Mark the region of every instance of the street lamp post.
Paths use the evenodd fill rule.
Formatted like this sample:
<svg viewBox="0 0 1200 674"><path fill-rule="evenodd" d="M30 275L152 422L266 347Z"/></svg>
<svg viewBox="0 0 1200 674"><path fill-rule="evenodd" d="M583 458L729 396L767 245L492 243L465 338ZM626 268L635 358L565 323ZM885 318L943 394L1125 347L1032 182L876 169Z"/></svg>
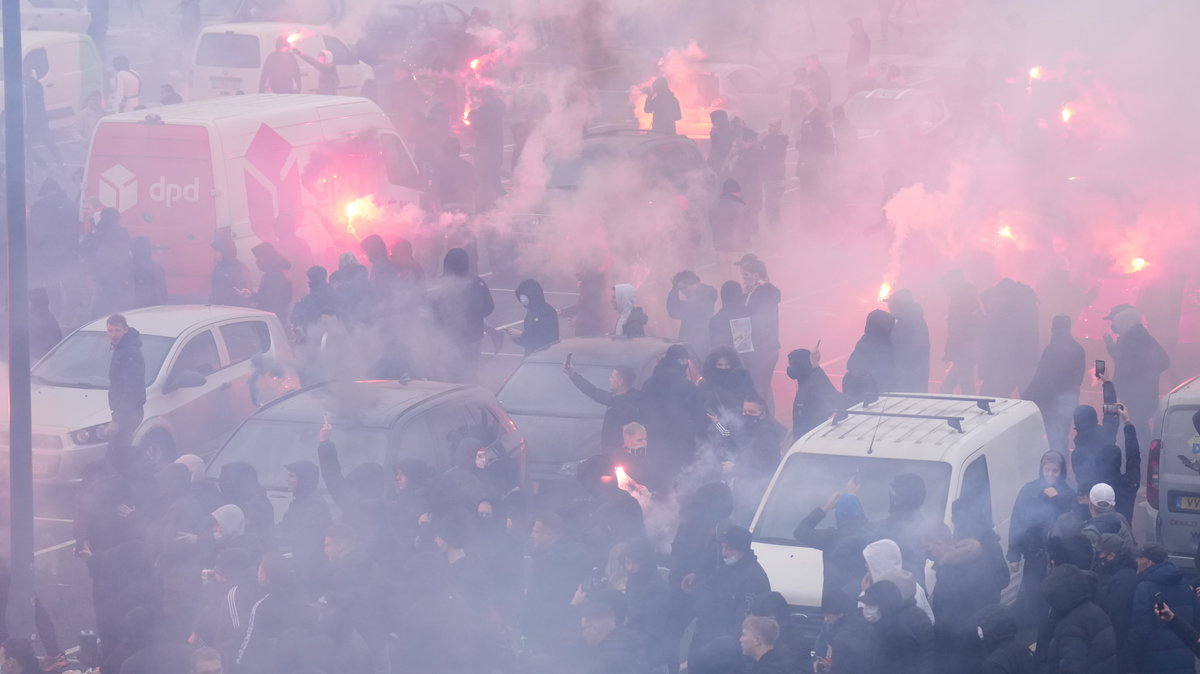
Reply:
<svg viewBox="0 0 1200 674"><path fill-rule="evenodd" d="M9 383L9 451L11 542L11 580L8 609L10 635L27 635L33 632L33 598L34 591L31 395L30 389L29 314L26 249L25 150L23 87L24 78L21 37L20 0L1 0L3 13L4 90L6 175L8 238Z"/></svg>

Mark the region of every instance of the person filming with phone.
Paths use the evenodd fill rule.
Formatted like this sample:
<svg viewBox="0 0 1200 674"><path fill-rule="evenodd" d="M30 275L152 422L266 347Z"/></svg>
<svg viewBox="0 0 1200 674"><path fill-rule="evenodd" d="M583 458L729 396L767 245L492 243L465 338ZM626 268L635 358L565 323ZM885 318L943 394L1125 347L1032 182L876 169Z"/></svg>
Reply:
<svg viewBox="0 0 1200 674"><path fill-rule="evenodd" d="M1134 593L1128 646L1132 655L1133 670L1142 674L1177 672L1182 673L1195 671L1194 658L1188 644L1179 639L1168 624L1159 618L1163 610L1168 606L1176 618L1189 625L1194 625L1197 617L1196 598L1179 569L1168 558L1167 550L1159 544L1148 544L1141 547L1136 554L1139 583Z"/></svg>
<svg viewBox="0 0 1200 674"><path fill-rule="evenodd" d="M1106 366L1106 362L1098 359L1095 363L1095 377L1102 382L1103 396L1103 421L1101 422L1095 408L1090 405L1080 405L1073 411L1073 422L1076 433L1074 441L1074 449L1070 455L1071 465L1077 484L1084 486L1100 482L1096 468L1096 458L1101 448L1115 443L1120 424L1120 416L1115 406L1117 402L1117 392Z"/></svg>

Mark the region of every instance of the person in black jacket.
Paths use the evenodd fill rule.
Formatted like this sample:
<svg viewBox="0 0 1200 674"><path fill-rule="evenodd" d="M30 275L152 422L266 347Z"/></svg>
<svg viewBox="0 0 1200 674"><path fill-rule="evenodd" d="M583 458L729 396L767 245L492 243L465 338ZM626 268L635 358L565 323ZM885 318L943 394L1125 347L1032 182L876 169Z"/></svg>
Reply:
<svg viewBox="0 0 1200 674"><path fill-rule="evenodd" d="M929 333L922 307L916 303L910 290L902 289L894 292L887 299L888 308L896 320L891 336L895 359L895 390L911 392L924 393L928 391L930 374L930 344Z"/></svg>
<svg viewBox="0 0 1200 674"><path fill-rule="evenodd" d="M874 583L863 592L860 602L863 606L863 615L869 622L875 622L879 638L881 662L887 663L887 671L897 674L924 674L933 671L934 640L933 627L924 612L911 600L904 599L903 593L892 580L885 580Z"/></svg>
<svg viewBox="0 0 1200 674"><path fill-rule="evenodd" d="M1024 568L1017 606L1017 620L1024 625L1033 624L1047 609L1039 591L1046 569L1046 542L1055 521L1075 504L1075 493L1066 480L1066 461L1063 454L1052 450L1041 456L1039 477L1023 486L1015 501L1010 522L1007 556L1011 571L1015 574L1023 560Z"/></svg>
<svg viewBox="0 0 1200 674"><path fill-rule="evenodd" d="M699 277L692 270L685 270L676 274L672 279L672 287L667 297L666 307L668 315L672 318L680 321L678 336L680 340L690 345L696 353L706 353L709 349L709 324L714 314L717 292L712 286L702 283Z"/></svg>
<svg viewBox="0 0 1200 674"><path fill-rule="evenodd" d="M1134 593L1138 585L1137 566L1132 549L1124 539L1115 534L1104 534L1097 540L1093 569L1099 580L1096 601L1109 617L1113 625L1117 646L1118 672L1135 672L1135 665L1129 641Z"/></svg>
<svg viewBox="0 0 1200 674"><path fill-rule="evenodd" d="M476 379L479 352L485 329L484 319L494 311L494 302L487 284L480 277L471 275L467 251L461 248L453 248L446 253L443 264L443 274L440 287L433 302L436 316L452 345L449 372L453 381L468 383Z"/></svg>
<svg viewBox="0 0 1200 674"><path fill-rule="evenodd" d="M285 273L291 266L290 262L283 258L270 243L262 243L253 247L251 251L255 258L256 265L263 274L260 280L258 290L250 296L252 305L265 311L274 312L282 323L286 323L292 302L292 285Z"/></svg>
<svg viewBox="0 0 1200 674"><path fill-rule="evenodd" d="M218 259L214 266L212 274L210 295L208 303L212 305L243 306L247 303L244 291L249 287L246 268L237 257L237 246L232 238L227 234L217 236L210 246L218 253Z"/></svg>
<svg viewBox="0 0 1200 674"><path fill-rule="evenodd" d="M1165 622L1172 631L1192 652L1195 657L1200 658L1200 633L1195 626L1180 618L1173 611L1167 602L1154 606L1155 613L1159 620Z"/></svg>
<svg viewBox="0 0 1200 674"><path fill-rule="evenodd" d="M616 672L632 674L643 674L647 671L637 635L631 630L618 624L615 612L611 604L605 601L589 601L582 607L581 630L584 648L579 654L583 666L580 671L584 674L610 674Z"/></svg>
<svg viewBox="0 0 1200 674"><path fill-rule="evenodd" d="M130 242L133 270L133 308L164 305L168 303L168 297L164 271L161 265L153 260L151 244L149 238L142 236L133 238Z"/></svg>
<svg viewBox="0 0 1200 674"><path fill-rule="evenodd" d="M648 430L649 441L652 446L664 452L666 474L673 476L682 467L692 460L698 435L709 424L699 392L687 375L689 357L685 346L675 344L670 346L643 386L643 416L641 420Z"/></svg>
<svg viewBox="0 0 1200 674"><path fill-rule="evenodd" d="M524 348L526 356L559 341L559 327L557 310L546 301L542 286L535 279L528 279L521 282L515 290L516 297L522 306L527 308L521 331L511 327L508 332L514 343Z"/></svg>
<svg viewBox="0 0 1200 674"><path fill-rule="evenodd" d="M625 366L615 366L609 378L610 391L602 391L575 370L571 363L564 363L563 369L576 387L583 393L596 402L606 407L601 433L601 449L607 452L621 447L623 443L622 430L626 424L642 419L643 393L634 387L636 376L632 368Z"/></svg>
<svg viewBox="0 0 1200 674"><path fill-rule="evenodd" d="M773 617L747 616L743 621L739 642L743 654L754 662L745 671L749 674L790 674L795 671L795 664L791 655L787 650L776 646L780 636L780 626Z"/></svg>
<svg viewBox="0 0 1200 674"><path fill-rule="evenodd" d="M792 410L792 438L796 440L832 416L834 411L843 404L841 393L836 389L820 366L820 352L816 350L796 349L788 354L787 376L796 381L797 387Z"/></svg>
<svg viewBox="0 0 1200 674"><path fill-rule="evenodd" d="M1035 674L1036 670L1035 663L1029 648L1024 644L1017 641L1018 623L1008 608L998 604L994 604L981 610L976 621L986 654L977 671L981 674Z"/></svg>
<svg viewBox="0 0 1200 674"><path fill-rule="evenodd" d="M1094 465L1098 481L1108 484L1113 488L1116 499L1115 510L1132 523L1135 500L1140 485L1141 469L1141 459L1140 448L1135 427L1131 424L1128 411L1123 407L1118 407L1118 413L1124 425L1124 458L1119 447L1114 444L1105 445L1095 454Z"/></svg>
<svg viewBox="0 0 1200 674"><path fill-rule="evenodd" d="M745 305L750 321L753 352L742 355L760 396L767 402L768 411L773 413L775 408L771 382L781 346L779 335L779 307L781 300L780 290L769 281L765 264L753 254L747 254L739 261L745 290Z"/></svg>
<svg viewBox="0 0 1200 674"><path fill-rule="evenodd" d="M308 588L319 578L324 565L324 538L326 532L332 524L332 517L324 496L318 492L320 474L318 466L310 461L296 461L286 465L288 483L293 499L279 524L279 542L282 549L291 551L299 578Z"/></svg>
<svg viewBox="0 0 1200 674"><path fill-rule="evenodd" d="M943 522L937 522L928 529L924 538L926 547L935 563L936 584L930 600L936 620L934 627L934 641L936 645L935 671L944 674L964 674L977 668L984 655L973 622L975 615L985 607L999 602L1002 586L997 583L981 544L974 538L953 539L949 528Z"/></svg>
<svg viewBox="0 0 1200 674"><path fill-rule="evenodd" d="M702 368L702 378L697 387L706 411L717 416L724 422L729 422L731 416L741 415L744 399L756 395L754 383L736 351L732 347L722 346L713 349L706 358Z"/></svg>
<svg viewBox="0 0 1200 674"><path fill-rule="evenodd" d="M1168 558L1167 550L1159 544L1146 544L1136 554L1139 581L1133 596L1129 641L1135 672L1151 674L1190 674L1195 671L1195 663L1187 644L1177 639L1169 627L1155 617L1154 604L1160 600L1168 604L1181 621L1195 625L1198 617L1196 597L1178 568Z"/></svg>
<svg viewBox="0 0 1200 674"><path fill-rule="evenodd" d="M29 328L30 360L34 364L51 349L62 340L62 332L57 320L50 310L48 293L45 288L32 288L29 293L30 301Z"/></svg>
<svg viewBox="0 0 1200 674"><path fill-rule="evenodd" d="M1101 608L1092 602L1092 583L1087 574L1071 563L1053 566L1042 585L1042 593L1051 607L1054 624L1043 656L1038 659L1044 662L1049 672L1085 672L1089 674L1118 674L1115 634L1110 620Z"/></svg>
<svg viewBox="0 0 1200 674"><path fill-rule="evenodd" d="M134 432L144 419L144 405L146 401L146 368L141 348L142 344L138 331L128 325L126 318L120 314L109 315L106 323L108 336L113 348L109 369L108 401L114 427L109 434L109 458L118 469L127 465L129 457L123 454L131 447Z"/></svg>
<svg viewBox="0 0 1200 674"><path fill-rule="evenodd" d="M1116 407L1117 399L1116 389L1106 373L1100 377L1102 380L1104 412L1102 425L1098 420L1096 410L1089 405L1081 405L1074 410L1073 417L1074 427L1076 431L1074 450L1071 454L1071 465L1077 483L1082 486L1099 482L1095 464L1096 456L1101 448L1115 443L1120 423L1120 417Z"/></svg>
<svg viewBox="0 0 1200 674"><path fill-rule="evenodd" d="M828 648L824 654L817 652L816 671L832 674L874 674L883 671L876 623L868 622L850 594L839 592L822 596L822 612L829 627Z"/></svg>
<svg viewBox="0 0 1200 674"><path fill-rule="evenodd" d="M1112 330L1119 336L1115 340L1107 333L1104 338L1107 349L1115 361L1114 382L1121 391L1135 425L1149 429L1149 422L1158 404L1160 378L1170 365L1169 357L1161 345L1147 330L1142 321L1141 313L1130 305L1117 305L1105 319L1111 321Z"/></svg>
<svg viewBox="0 0 1200 674"><path fill-rule="evenodd" d="M708 344L711 349L720 346L732 346L740 354L752 350L749 315L745 305L745 298L741 285L735 281L727 281L720 287L721 308L708 322Z"/></svg>
<svg viewBox="0 0 1200 674"><path fill-rule="evenodd" d="M756 598L771 591L769 579L751 548L751 534L746 528L730 525L719 536L721 563L694 577L691 583L685 582L685 588L690 586L695 598L696 629L688 656L689 663L705 662L704 652L721 640L732 640L738 637L742 621L748 614Z"/></svg>
<svg viewBox="0 0 1200 674"><path fill-rule="evenodd" d="M257 472L251 464L243 462L232 462L222 466L218 478L218 484L224 502L236 505L243 511L246 520L245 533L257 543L260 550L269 549L273 540L274 520L274 511L264 489L259 482Z"/></svg>
<svg viewBox="0 0 1200 674"><path fill-rule="evenodd" d="M1059 315L1052 318L1051 337L1040 358L1032 380L1021 392L1023 399L1035 402L1042 414L1050 447L1066 456L1067 452L1072 411L1078 406L1080 391L1085 370L1085 351L1071 334L1071 317Z"/></svg>
<svg viewBox="0 0 1200 674"><path fill-rule="evenodd" d="M864 394L874 392L889 392L895 387L895 356L891 337L895 321L894 317L889 312L877 309L872 311L867 317L863 335L857 343L847 362L847 372L843 382L843 393L862 401Z"/></svg>

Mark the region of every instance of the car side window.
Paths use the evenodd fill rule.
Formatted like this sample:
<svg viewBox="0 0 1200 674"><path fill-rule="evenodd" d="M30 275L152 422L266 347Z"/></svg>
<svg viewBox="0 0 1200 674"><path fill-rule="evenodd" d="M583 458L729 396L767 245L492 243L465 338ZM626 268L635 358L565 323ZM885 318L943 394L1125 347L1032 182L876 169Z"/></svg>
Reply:
<svg viewBox="0 0 1200 674"><path fill-rule="evenodd" d="M271 345L270 330L265 321L244 321L220 326L219 330L226 347L231 365L242 362L269 350Z"/></svg>
<svg viewBox="0 0 1200 674"><path fill-rule="evenodd" d="M959 501L963 514L973 516L977 522L984 522L990 526L993 522L992 515L990 482L986 456L980 456L967 466L963 474L962 485Z"/></svg>
<svg viewBox="0 0 1200 674"><path fill-rule="evenodd" d="M380 138L389 182L395 185L407 187L418 187L420 183L419 172L410 154L399 137L393 134L382 134Z"/></svg>
<svg viewBox="0 0 1200 674"><path fill-rule="evenodd" d="M25 71L33 70L35 74L39 79L45 76L49 71L48 52L44 47L31 50L24 58L23 63Z"/></svg>
<svg viewBox="0 0 1200 674"><path fill-rule="evenodd" d="M329 35L324 35L325 48L331 53L333 65L350 65L356 63L349 48L339 39Z"/></svg>
<svg viewBox="0 0 1200 674"><path fill-rule="evenodd" d="M187 370L206 376L220 369L221 365L215 338L210 330L206 330L189 339L181 349L172 368L171 377Z"/></svg>

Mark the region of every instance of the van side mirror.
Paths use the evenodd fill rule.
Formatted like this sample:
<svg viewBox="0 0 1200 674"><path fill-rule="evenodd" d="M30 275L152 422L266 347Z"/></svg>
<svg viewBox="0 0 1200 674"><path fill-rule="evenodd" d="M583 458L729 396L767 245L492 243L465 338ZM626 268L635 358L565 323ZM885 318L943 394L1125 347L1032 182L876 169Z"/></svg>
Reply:
<svg viewBox="0 0 1200 674"><path fill-rule="evenodd" d="M195 388L204 386L207 382L206 377L199 373L192 370L184 370L173 373L164 386L164 393L170 393L183 388Z"/></svg>

